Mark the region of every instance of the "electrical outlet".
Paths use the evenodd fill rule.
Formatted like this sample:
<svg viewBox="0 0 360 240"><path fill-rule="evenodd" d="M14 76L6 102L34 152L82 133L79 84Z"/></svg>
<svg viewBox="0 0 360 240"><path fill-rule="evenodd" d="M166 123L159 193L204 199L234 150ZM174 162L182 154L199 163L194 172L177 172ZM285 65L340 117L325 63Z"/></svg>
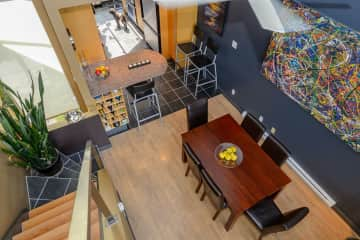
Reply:
<svg viewBox="0 0 360 240"><path fill-rule="evenodd" d="M236 93L235 89L232 89L231 92L232 95L234 96Z"/></svg>
<svg viewBox="0 0 360 240"><path fill-rule="evenodd" d="M275 135L276 131L276 130L273 126L271 129L271 134Z"/></svg>
<svg viewBox="0 0 360 240"><path fill-rule="evenodd" d="M259 121L262 122L263 122L264 119L262 115L259 116Z"/></svg>
<svg viewBox="0 0 360 240"><path fill-rule="evenodd" d="M236 50L238 46L238 44L234 39L232 42L232 48L234 48Z"/></svg>

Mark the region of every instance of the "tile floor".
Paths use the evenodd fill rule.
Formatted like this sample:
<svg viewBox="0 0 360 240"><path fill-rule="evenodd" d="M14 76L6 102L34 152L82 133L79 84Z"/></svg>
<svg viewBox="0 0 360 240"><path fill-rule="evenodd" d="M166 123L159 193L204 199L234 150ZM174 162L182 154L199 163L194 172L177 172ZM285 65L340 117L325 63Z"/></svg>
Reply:
<svg viewBox="0 0 360 240"><path fill-rule="evenodd" d="M164 116L182 109L187 105L193 103L196 99L203 98L209 98L217 95L222 92L219 89L215 90L214 84L210 84L206 86L202 87L196 98L194 95L195 89L195 81L190 79L189 78L188 86L185 86L183 82L183 74L181 70L175 71L174 66L175 66L173 61L168 61L169 66L167 72L162 76L155 79L155 88L159 96L160 106L161 111L163 116ZM148 103L144 102L138 104L138 109L140 117L142 118L153 114L156 110L155 108L149 108ZM130 128L137 127L135 116L133 112L129 111L130 123L129 124ZM150 121L158 118L155 118L148 121Z"/></svg>

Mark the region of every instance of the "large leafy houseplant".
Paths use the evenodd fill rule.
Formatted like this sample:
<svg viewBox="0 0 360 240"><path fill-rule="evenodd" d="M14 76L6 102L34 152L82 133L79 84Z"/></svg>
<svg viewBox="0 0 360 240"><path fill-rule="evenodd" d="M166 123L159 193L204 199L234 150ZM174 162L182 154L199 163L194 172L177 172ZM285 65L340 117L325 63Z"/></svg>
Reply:
<svg viewBox="0 0 360 240"><path fill-rule="evenodd" d="M34 97L35 94L34 81L31 77L31 92L27 98L22 98L21 96L2 81L0 79L0 142L0 149L9 156L9 160L10 164L28 169L32 168L41 172L53 166L58 160L58 154L55 148L49 140L44 109L44 87L41 72L38 76L38 82L40 99L36 104Z"/></svg>

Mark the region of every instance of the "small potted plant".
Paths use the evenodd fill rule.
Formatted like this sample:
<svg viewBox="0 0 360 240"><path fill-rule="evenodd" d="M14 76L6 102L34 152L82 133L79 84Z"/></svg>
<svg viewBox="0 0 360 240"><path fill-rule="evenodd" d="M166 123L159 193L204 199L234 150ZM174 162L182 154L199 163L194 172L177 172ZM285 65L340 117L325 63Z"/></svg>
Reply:
<svg viewBox="0 0 360 240"><path fill-rule="evenodd" d="M38 74L38 81L40 100L36 103L34 97L35 92L33 79L31 77L31 92L28 98L22 98L21 96L2 81L0 79L0 149L8 155L9 163L15 166L27 169L33 169L44 175L51 176L59 172L62 168L62 162L57 151L49 139L44 109L44 87L41 73Z"/></svg>

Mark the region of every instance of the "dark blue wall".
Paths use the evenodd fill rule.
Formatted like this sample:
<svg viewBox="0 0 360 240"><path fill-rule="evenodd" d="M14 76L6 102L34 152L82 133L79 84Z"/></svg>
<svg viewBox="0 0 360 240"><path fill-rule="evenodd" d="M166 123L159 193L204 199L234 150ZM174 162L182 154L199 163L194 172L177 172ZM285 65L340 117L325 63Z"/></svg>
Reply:
<svg viewBox="0 0 360 240"><path fill-rule="evenodd" d="M230 4L223 36L221 37L211 32L202 24L201 6L199 10L199 25L219 43L220 47L217 63L220 87L229 98L237 105L257 115L263 115L265 125L270 129L273 125L277 130L276 135L285 143L292 153L294 159L337 201L337 208L347 216L356 225L360 227L360 154L355 152L341 140L322 125L260 74L261 65L271 34L261 28L247 0L233 0ZM330 16L360 31L360 0L340 0L336 1L330 0L306 0L311 2L349 3L352 9L317 9ZM231 47L232 40L237 40L239 49L235 50ZM231 97L231 91L234 87L236 95Z"/></svg>

